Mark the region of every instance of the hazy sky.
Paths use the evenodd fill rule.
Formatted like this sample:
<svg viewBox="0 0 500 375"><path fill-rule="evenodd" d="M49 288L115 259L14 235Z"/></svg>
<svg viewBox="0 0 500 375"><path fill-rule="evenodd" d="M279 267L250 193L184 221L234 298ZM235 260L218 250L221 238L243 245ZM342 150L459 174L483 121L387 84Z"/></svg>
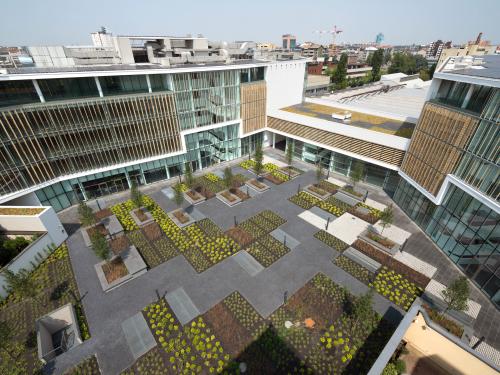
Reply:
<svg viewBox="0 0 500 375"><path fill-rule="evenodd" d="M171 35L201 34L212 40L249 40L279 42L282 34L291 33L297 36L299 42L309 41L326 42L330 40L327 36L319 36L313 31L330 29L335 25L344 30L337 42L357 42L374 41L376 34L381 31L385 36L385 43L394 44L425 43L438 39L451 40L456 44L475 39L478 32L483 31L485 39L500 43L500 27L497 19L500 14L500 0L320 0L188 0L182 1L148 0L1 0L0 45L28 45L91 44L89 33L103 25L116 35L138 34Z"/></svg>

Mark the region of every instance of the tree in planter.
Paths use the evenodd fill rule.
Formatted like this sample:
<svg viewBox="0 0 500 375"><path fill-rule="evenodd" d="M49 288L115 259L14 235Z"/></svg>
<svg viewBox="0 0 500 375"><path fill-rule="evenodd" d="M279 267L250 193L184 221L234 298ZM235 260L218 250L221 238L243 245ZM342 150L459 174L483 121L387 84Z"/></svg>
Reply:
<svg viewBox="0 0 500 375"><path fill-rule="evenodd" d="M131 187L130 194L131 199L134 204L137 208L141 207L143 204L143 195L139 190L136 183L134 182L133 182Z"/></svg>
<svg viewBox="0 0 500 375"><path fill-rule="evenodd" d="M349 310L349 316L353 333L357 331L359 327L360 323L366 322L370 321L373 314L372 306L373 298L373 289L369 289L367 293L355 298L351 303Z"/></svg>
<svg viewBox="0 0 500 375"><path fill-rule="evenodd" d="M353 190L354 190L357 183L362 180L362 179L364 175L364 167L362 163L360 162L356 162L354 166L351 170L350 176L350 180L352 185Z"/></svg>
<svg viewBox="0 0 500 375"><path fill-rule="evenodd" d="M185 166L185 173L184 178L185 182L188 187L188 188L192 189L194 185L195 181L193 174L192 168L191 166L191 162L187 162Z"/></svg>
<svg viewBox="0 0 500 375"><path fill-rule="evenodd" d="M442 291L442 295L445 302L447 306L444 312L445 314L448 310L463 311L467 311L468 307L467 302L470 292L469 285L466 276L461 276L453 281L446 289Z"/></svg>
<svg viewBox="0 0 500 375"><path fill-rule="evenodd" d="M293 142L291 141L289 141L288 145L287 143L286 154L286 158L288 166L289 174L289 179L290 177L293 160L294 148Z"/></svg>
<svg viewBox="0 0 500 375"><path fill-rule="evenodd" d="M233 186L234 182L234 177L232 171L230 167L226 167L224 170L224 175L223 179L225 187L230 190Z"/></svg>
<svg viewBox="0 0 500 375"><path fill-rule="evenodd" d="M79 205L78 209L78 213L81 224L85 227L90 226L96 223L96 220L94 214L92 210L86 203L82 201Z"/></svg>
<svg viewBox="0 0 500 375"><path fill-rule="evenodd" d="M8 269L3 272L6 282L7 286L6 290L10 293L13 292L18 294L23 298L31 299L36 300L37 292L37 288L33 278L30 277L30 273L25 269L21 269L16 273Z"/></svg>
<svg viewBox="0 0 500 375"><path fill-rule="evenodd" d="M385 208L382 212L380 216L380 225L382 226L382 230L381 235L386 228L391 226L393 222L394 218L393 206L391 204Z"/></svg>
<svg viewBox="0 0 500 375"><path fill-rule="evenodd" d="M317 184L315 185L319 186L324 177L323 169L319 160L316 167L316 176Z"/></svg>
<svg viewBox="0 0 500 375"><path fill-rule="evenodd" d="M183 202L184 198L181 186L182 185L178 184L173 187L174 192L174 201L178 207L179 208L180 208Z"/></svg>
<svg viewBox="0 0 500 375"><path fill-rule="evenodd" d="M257 176L258 177L259 177L263 170L263 155L262 144L259 142L257 142L255 150L254 158L255 162L254 170Z"/></svg>
<svg viewBox="0 0 500 375"><path fill-rule="evenodd" d="M109 257L110 253L110 248L108 242L103 234L98 231L94 231L90 237L92 249L97 257L103 261L108 262Z"/></svg>

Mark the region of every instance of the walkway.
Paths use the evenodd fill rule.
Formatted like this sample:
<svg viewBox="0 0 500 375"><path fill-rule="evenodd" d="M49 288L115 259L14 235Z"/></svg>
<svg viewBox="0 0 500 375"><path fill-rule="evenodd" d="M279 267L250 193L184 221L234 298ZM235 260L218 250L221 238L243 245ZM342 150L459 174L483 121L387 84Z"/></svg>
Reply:
<svg viewBox="0 0 500 375"><path fill-rule="evenodd" d="M300 244L279 260L253 277L244 270L234 258L229 258L198 275L183 256L179 256L154 268L136 279L106 294L102 293L93 265L99 261L85 244L79 231L73 231L68 241L69 250L79 290L82 296L92 338L73 350L58 357L54 364L53 373L59 373L93 353L97 353L98 362L104 374L117 374L135 362L122 330L122 322L134 315L147 305L167 293L182 287L202 314L237 289L254 307L262 316L267 317L282 304L285 290L291 296L318 272L323 272L339 284L347 287L353 293L358 295L369 290L366 286L330 262L338 254L313 236L318 229L306 223L296 216L303 210L285 199L296 193L299 183L304 186L314 179L314 171L310 171L291 182L277 186L260 195L258 199L250 199L230 209L216 198L195 206L224 230L234 225L234 215L239 222L265 209L271 209L287 219L287 223L279 228L292 235ZM397 321L401 318L401 311L379 295L375 295L374 307L379 313ZM176 206L166 199L159 187L150 195L166 210L171 210ZM77 226L76 208L65 211L60 216L65 225ZM249 173L235 168L235 173ZM121 200L129 197L125 194Z"/></svg>
<svg viewBox="0 0 500 375"><path fill-rule="evenodd" d="M294 237L300 244L275 263L252 277L231 257L200 274L196 273L184 257L179 256L150 270L145 274L108 293L104 294L96 277L94 267L98 260L89 248L85 247L79 228L76 207L67 210L59 215L70 235L68 242L71 260L90 329L91 338L78 347L58 357L49 372L58 374L92 354L96 353L103 374L117 374L134 363L134 358L128 347L122 328L122 322L138 313L142 308L169 292L182 288L202 314L235 290L239 291L254 307L265 318L282 304L285 290L290 296L301 287L318 272L323 272L337 283L346 287L354 294L359 295L369 288L331 262L339 254L312 236L318 229L297 217L304 210L286 200L296 193L299 185L304 187L316 178L313 166L296 163L301 169L307 168L308 172L289 182L278 186L271 184L272 188L255 199L251 199L231 208L215 198L196 206L199 211L211 219L224 230L234 225L235 218L239 222L265 209L272 209L288 221L279 228ZM438 275L459 274L439 250L433 249L433 244L396 208L396 221L399 227L413 233L404 250L438 267ZM161 182L140 189L148 194L165 210L171 211L176 206L161 192L169 183ZM401 311L387 300L375 293L374 307L379 313L397 321L401 318ZM492 311L485 306L486 298L475 293L472 298L483 305L477 323L478 327L483 327L484 311ZM371 198L387 205L391 200L382 192L369 187ZM126 192L104 198L107 204L113 204L128 199L130 193ZM420 245L439 260L427 259L413 251ZM488 335L487 340L497 338L481 328L475 335ZM234 167L234 173L251 174L238 167ZM488 322L500 321L497 314ZM275 156L279 151L271 150Z"/></svg>

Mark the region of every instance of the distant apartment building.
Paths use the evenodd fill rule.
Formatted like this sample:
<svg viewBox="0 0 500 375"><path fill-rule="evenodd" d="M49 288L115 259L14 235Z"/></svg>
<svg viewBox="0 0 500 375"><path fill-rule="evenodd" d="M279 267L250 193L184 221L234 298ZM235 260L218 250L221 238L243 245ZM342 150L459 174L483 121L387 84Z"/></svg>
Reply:
<svg viewBox="0 0 500 375"><path fill-rule="evenodd" d="M440 58L441 53L444 48L450 48L451 46L451 41L446 42L446 43L441 40L437 40L437 41L430 43L426 50L426 55L425 57L430 60L436 60Z"/></svg>
<svg viewBox="0 0 500 375"><path fill-rule="evenodd" d="M262 43L257 43L256 48L258 49L256 50L273 51L279 48L278 47L278 46L270 42L264 42Z"/></svg>
<svg viewBox="0 0 500 375"><path fill-rule="evenodd" d="M312 58L323 57L324 51L324 49L322 45L316 43L310 42L306 42L300 45L301 50L301 54L303 57Z"/></svg>
<svg viewBox="0 0 500 375"><path fill-rule="evenodd" d="M286 50L294 50L297 46L297 41L296 37L290 34L285 34L283 35L282 36L282 48Z"/></svg>

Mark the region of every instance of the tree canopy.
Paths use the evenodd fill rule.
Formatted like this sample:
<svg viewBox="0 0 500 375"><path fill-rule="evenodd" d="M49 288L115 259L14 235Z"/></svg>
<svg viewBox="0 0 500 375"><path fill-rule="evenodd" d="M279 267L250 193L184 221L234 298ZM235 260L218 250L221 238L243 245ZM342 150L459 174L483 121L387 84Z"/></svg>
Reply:
<svg viewBox="0 0 500 375"><path fill-rule="evenodd" d="M78 209L78 213L81 224L85 227L95 224L96 220L93 212L91 208L84 202L80 202Z"/></svg>
<svg viewBox="0 0 500 375"><path fill-rule="evenodd" d="M332 75L332 83L335 85L335 89L342 89L346 87L347 87L347 65L348 57L346 53L343 53L340 58L339 62L336 67Z"/></svg>
<svg viewBox="0 0 500 375"><path fill-rule="evenodd" d="M372 81L379 81L380 79L380 72L383 61L384 55L384 50L382 49L378 49L378 50L374 52L371 56L371 60L372 72Z"/></svg>
<svg viewBox="0 0 500 375"><path fill-rule="evenodd" d="M428 62L423 56L419 55L413 55L407 52L396 52L391 59L391 64L388 70L389 73L394 73L401 72L407 74L415 74L420 72L420 70L428 68Z"/></svg>
<svg viewBox="0 0 500 375"><path fill-rule="evenodd" d="M263 170L263 153L262 146L261 142L257 142L255 149L255 151L254 157L255 163L254 170L258 177Z"/></svg>
<svg viewBox="0 0 500 375"><path fill-rule="evenodd" d="M192 169L191 164L191 162L187 162L185 166L185 178L184 178L186 185L190 188L192 188L194 184L194 178Z"/></svg>
<svg viewBox="0 0 500 375"><path fill-rule="evenodd" d="M445 312L451 309L458 311L466 311L468 307L467 306L467 300L469 296L470 291L468 282L466 276L461 276L453 281L446 289L442 291L442 295L444 300L447 305Z"/></svg>

